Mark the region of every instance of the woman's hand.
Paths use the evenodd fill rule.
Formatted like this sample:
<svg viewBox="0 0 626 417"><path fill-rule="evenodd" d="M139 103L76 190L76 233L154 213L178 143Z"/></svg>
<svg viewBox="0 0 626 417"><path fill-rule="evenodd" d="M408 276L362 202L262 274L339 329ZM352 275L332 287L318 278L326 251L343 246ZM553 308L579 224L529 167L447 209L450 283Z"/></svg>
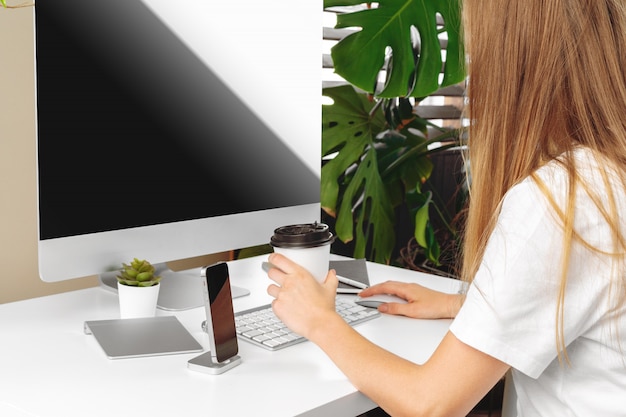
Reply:
<svg viewBox="0 0 626 417"><path fill-rule="evenodd" d="M278 318L293 331L311 340L313 334L317 328L323 328L326 322L335 318L342 319L335 313L335 298L338 282L334 271L329 271L324 283L320 284L313 278L311 274L302 267L280 254L272 253L268 260L274 267L269 270L268 275L276 284L271 284L267 290L268 294L275 298L272 304L273 309Z"/></svg>
<svg viewBox="0 0 626 417"><path fill-rule="evenodd" d="M384 313L396 315L402 315L414 318L431 319L450 318L454 318L458 312L463 300L462 295L458 294L448 294L433 290L414 283L405 283L393 281L387 281L387 282L371 286L360 293L361 298L377 294L390 294L398 296L408 301L406 304L402 303L391 303L381 304L378 309Z"/></svg>

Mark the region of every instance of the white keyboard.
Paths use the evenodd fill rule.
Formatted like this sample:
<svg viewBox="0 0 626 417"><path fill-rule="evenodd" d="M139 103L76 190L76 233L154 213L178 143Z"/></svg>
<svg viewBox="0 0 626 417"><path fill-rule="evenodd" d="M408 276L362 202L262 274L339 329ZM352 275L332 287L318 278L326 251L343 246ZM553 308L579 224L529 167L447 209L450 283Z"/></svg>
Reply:
<svg viewBox="0 0 626 417"><path fill-rule="evenodd" d="M244 340L269 350L278 350L305 341L305 338L290 331L274 314L269 304L263 306L239 312L235 314L236 331L240 339ZM378 310L372 308L368 308L355 304L350 298L336 297L336 311L343 317L346 322L352 326L359 324L377 317L381 314Z"/></svg>

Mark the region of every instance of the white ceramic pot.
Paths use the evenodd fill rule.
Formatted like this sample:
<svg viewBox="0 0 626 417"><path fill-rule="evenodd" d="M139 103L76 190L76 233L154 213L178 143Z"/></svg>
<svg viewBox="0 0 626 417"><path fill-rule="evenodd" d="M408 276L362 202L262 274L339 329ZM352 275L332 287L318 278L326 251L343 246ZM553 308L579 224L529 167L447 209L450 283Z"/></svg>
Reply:
<svg viewBox="0 0 626 417"><path fill-rule="evenodd" d="M155 316L158 296L160 286L159 284L148 287L140 287L123 285L118 282L118 293L120 309L120 317L123 319L130 318L151 317Z"/></svg>

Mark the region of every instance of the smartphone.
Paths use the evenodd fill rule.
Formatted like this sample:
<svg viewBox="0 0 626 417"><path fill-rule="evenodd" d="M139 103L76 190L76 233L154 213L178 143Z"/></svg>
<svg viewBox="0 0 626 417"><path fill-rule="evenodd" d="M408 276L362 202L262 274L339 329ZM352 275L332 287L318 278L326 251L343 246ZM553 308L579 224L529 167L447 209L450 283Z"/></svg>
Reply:
<svg viewBox="0 0 626 417"><path fill-rule="evenodd" d="M210 343L211 358L216 362L223 362L237 355L238 351L238 346L229 274L228 265L224 262L221 262L202 268L201 272L203 279L203 284L205 307L207 319L206 325Z"/></svg>

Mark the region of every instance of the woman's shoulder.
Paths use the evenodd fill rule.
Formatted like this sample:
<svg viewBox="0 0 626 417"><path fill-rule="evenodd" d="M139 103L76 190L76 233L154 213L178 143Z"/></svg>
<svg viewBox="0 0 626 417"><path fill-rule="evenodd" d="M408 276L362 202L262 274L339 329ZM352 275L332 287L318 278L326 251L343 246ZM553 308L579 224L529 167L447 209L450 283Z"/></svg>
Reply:
<svg viewBox="0 0 626 417"><path fill-rule="evenodd" d="M567 181L570 176L570 172L576 173L577 178L588 181L595 181L602 180L602 172L606 173L608 179L615 179L624 176L623 167L618 170L613 162L607 157L591 149L582 146L576 148L553 159L539 168L530 176L527 179L538 177L545 180L555 181Z"/></svg>
<svg viewBox="0 0 626 417"><path fill-rule="evenodd" d="M575 177L577 198L586 198L607 195L609 185L612 189L611 194L623 199L625 193L622 178L626 177L625 173L619 171L609 159L586 147L578 147L570 152L565 153L543 165L513 188L519 188L518 192L522 190L526 192L530 190L548 196L559 205L564 203L570 189L569 184Z"/></svg>

